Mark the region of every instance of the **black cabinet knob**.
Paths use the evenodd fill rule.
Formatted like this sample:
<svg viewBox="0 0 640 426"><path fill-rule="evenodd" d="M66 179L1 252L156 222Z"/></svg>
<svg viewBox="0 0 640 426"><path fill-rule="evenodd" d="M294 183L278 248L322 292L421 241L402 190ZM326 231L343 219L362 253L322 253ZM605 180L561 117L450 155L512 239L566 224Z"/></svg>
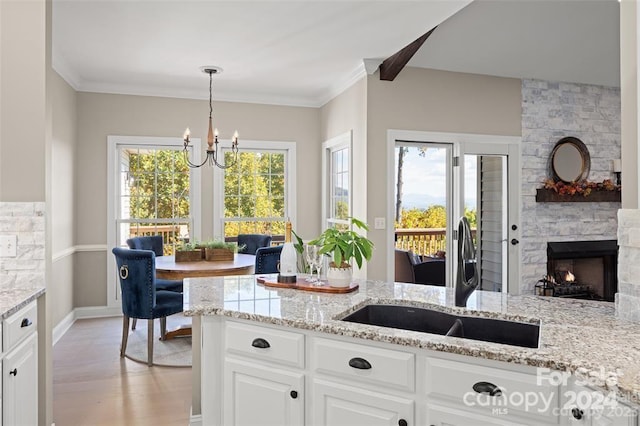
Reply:
<svg viewBox="0 0 640 426"><path fill-rule="evenodd" d="M511 227L511 229L515 231L516 230L518 229L517 225L513 224Z"/></svg>
<svg viewBox="0 0 640 426"><path fill-rule="evenodd" d="M371 369L372 367L371 365L366 359L358 357L355 357L349 360L349 366L353 367L353 368L366 370L367 369Z"/></svg>
<svg viewBox="0 0 640 426"><path fill-rule="evenodd" d="M28 318L24 318L21 323L21 328L27 327L31 325L32 325L32 323Z"/></svg>
<svg viewBox="0 0 640 426"><path fill-rule="evenodd" d="M494 384L489 382L478 382L473 385L473 390L478 393L483 394L487 394L491 396L501 396L502 392L500 388Z"/></svg>
<svg viewBox="0 0 640 426"><path fill-rule="evenodd" d="M519 244L519 240L518 240L514 238L511 240L511 244L514 245L515 245Z"/></svg>
<svg viewBox="0 0 640 426"><path fill-rule="evenodd" d="M17 376L17 368L15 368L9 372L10 375Z"/></svg>
<svg viewBox="0 0 640 426"><path fill-rule="evenodd" d="M290 395L292 399L296 399L298 396L298 392L294 390L293 389L290 393Z"/></svg>
<svg viewBox="0 0 640 426"><path fill-rule="evenodd" d="M262 338L257 338L253 340L251 345L256 348L258 348L265 349L270 347L270 345L268 341Z"/></svg>
<svg viewBox="0 0 640 426"><path fill-rule="evenodd" d="M573 417L577 420L578 420L582 419L584 414L583 410L582 410L578 408L573 408L571 412L572 412Z"/></svg>
<svg viewBox="0 0 640 426"><path fill-rule="evenodd" d="M398 426L408 426L408 422L404 419L400 419L398 422Z"/></svg>

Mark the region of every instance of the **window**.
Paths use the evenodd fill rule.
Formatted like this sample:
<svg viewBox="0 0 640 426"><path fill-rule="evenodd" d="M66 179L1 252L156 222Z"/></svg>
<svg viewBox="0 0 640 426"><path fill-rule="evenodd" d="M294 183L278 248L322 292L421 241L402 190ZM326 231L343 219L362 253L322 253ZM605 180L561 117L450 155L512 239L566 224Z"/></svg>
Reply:
<svg viewBox="0 0 640 426"><path fill-rule="evenodd" d="M242 144L237 163L227 169L217 171L221 185L218 189L222 207L216 210L216 220L214 224L214 233L232 241L239 234L255 233L273 235L276 242L284 238L285 222L292 219L295 203L295 143L283 143L246 141ZM232 162L228 148L225 152L225 163Z"/></svg>
<svg viewBox="0 0 640 426"><path fill-rule="evenodd" d="M181 152L175 149L128 146L118 147L120 181L118 198L119 202L117 222L119 238L118 245L122 245L128 238L139 236L163 235L165 255L173 254L176 244L191 236L192 221L190 210L190 170Z"/></svg>
<svg viewBox="0 0 640 426"><path fill-rule="evenodd" d="M349 225L348 219L351 215L351 186L351 131L328 141L323 144L324 155L323 162L323 166L325 178L325 185L323 185L324 201L324 205L323 211L325 215L323 226L328 227L345 227Z"/></svg>
<svg viewBox="0 0 640 426"><path fill-rule="evenodd" d="M125 246L127 239L136 236L162 235L164 242L164 255L173 254L176 245L183 239L191 239L199 236L199 227L200 201L192 195L200 192L199 172L187 166L182 152L183 144L181 139L173 138L117 137L111 135L108 139L109 149L108 168L109 172L108 187L108 231L107 241L108 247ZM113 258L109 250L108 254L108 306L118 305L119 294ZM194 149L198 152L199 140L194 142Z"/></svg>

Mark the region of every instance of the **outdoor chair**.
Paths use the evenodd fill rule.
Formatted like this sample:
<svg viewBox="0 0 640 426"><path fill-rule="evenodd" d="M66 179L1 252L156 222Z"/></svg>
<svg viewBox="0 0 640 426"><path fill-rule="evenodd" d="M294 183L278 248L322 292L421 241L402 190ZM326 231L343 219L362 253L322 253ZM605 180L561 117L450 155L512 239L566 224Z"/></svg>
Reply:
<svg viewBox="0 0 640 426"><path fill-rule="evenodd" d="M396 282L415 283L415 278L414 265L420 262L419 257L409 250L395 249L395 276L394 281Z"/></svg>

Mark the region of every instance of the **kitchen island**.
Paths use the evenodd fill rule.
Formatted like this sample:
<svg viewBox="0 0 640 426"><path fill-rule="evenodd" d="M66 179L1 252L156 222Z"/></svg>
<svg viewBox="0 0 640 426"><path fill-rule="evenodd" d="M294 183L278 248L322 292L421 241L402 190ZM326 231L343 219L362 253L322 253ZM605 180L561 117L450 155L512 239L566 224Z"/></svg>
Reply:
<svg viewBox="0 0 640 426"><path fill-rule="evenodd" d="M606 418L604 423L590 416L588 404L571 401L582 394L594 399L593 390L605 396L605 406L615 399L634 409L640 395L640 325L616 319L612 303L531 296L512 296L478 291L472 295L466 308L455 308L451 289L421 285L362 281L357 292L339 295L266 288L257 283L254 276L189 279L184 312L194 319L194 369L193 424L238 424L257 420L246 407L288 410L278 421L306 424L330 424L342 418L382 419L379 424L505 424L636 424L635 411L622 413L620 419ZM540 348L527 348L460 338L345 322L339 319L363 306L374 303L421 307L457 314L541 324ZM481 411L477 399L468 399L466 389L491 379L501 383L490 391L475 391L490 400ZM506 397L518 394L524 398L535 393L554 396L551 405L538 400L526 404ZM342 362L344 357L350 362L353 358L374 359L373 368L351 367ZM198 350L202 344L203 364Z"/></svg>

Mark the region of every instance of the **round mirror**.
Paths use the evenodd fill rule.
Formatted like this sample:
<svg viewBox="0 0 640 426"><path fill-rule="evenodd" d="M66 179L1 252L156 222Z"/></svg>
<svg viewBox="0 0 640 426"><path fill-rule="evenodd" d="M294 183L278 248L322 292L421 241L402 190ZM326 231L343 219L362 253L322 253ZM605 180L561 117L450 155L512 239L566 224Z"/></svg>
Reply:
<svg viewBox="0 0 640 426"><path fill-rule="evenodd" d="M587 147L580 139L573 137L566 137L559 140L552 151L550 159L550 172L554 179L565 182L578 182L587 179L590 169L590 156Z"/></svg>

